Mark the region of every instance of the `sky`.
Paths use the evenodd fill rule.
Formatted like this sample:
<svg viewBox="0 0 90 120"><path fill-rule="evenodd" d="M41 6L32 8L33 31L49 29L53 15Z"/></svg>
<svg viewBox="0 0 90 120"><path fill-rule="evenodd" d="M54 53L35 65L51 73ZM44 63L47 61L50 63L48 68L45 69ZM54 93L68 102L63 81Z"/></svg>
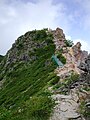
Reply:
<svg viewBox="0 0 90 120"><path fill-rule="evenodd" d="M47 28L55 29L58 27L60 27L64 32L66 36L66 39L69 39L74 41L74 43L79 42L81 42L82 46L82 50L86 50L90 52L90 39L89 41L90 35L90 0L0 0L0 53L1 55L5 55L17 38L28 31L36 29L40 29Z"/></svg>

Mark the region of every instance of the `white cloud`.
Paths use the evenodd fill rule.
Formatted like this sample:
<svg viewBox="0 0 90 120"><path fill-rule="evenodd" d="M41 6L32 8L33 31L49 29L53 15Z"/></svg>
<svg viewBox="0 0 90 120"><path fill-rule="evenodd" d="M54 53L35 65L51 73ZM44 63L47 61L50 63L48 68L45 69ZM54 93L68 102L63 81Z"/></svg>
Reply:
<svg viewBox="0 0 90 120"><path fill-rule="evenodd" d="M79 23L87 28L87 26L90 30L90 5L88 2L89 0L83 0L84 1L83 3L82 0L75 0L80 4L81 9L83 6L84 11L86 11L86 15L84 15L84 18L82 18L77 20L78 17L80 17L80 15L77 9L72 13L70 13L70 12L67 5L66 5L60 1L59 2L58 4L53 4L53 0L0 0L0 54L5 54L7 50L11 47L12 43L22 34L23 34L28 31L34 29L40 29L48 27L49 28L54 29L57 27L61 27L64 31L65 34L69 34L67 33L75 29L72 28L78 29L78 27ZM84 46L86 46L88 50L90 48L86 45ZM71 37L67 38L70 39L70 38ZM34 2L29 2L32 1ZM85 3L85 8L84 6ZM83 19L82 21L80 20ZM78 22L78 25L75 24L77 24ZM68 10L68 14L67 12ZM85 18L86 16L86 20ZM82 41L84 41L83 39ZM86 4L85 2L86 1ZM79 20L79 22L78 21Z"/></svg>
<svg viewBox="0 0 90 120"><path fill-rule="evenodd" d="M72 40L71 36L67 35L64 37L68 40Z"/></svg>
<svg viewBox="0 0 90 120"><path fill-rule="evenodd" d="M17 1L16 0L9 3L9 1L6 3L7 0L5 0L2 2L0 1L0 33L0 54L5 54L5 53L10 47L16 38L22 34L23 34L29 30L36 29L40 29L48 27L55 29L58 25L57 24L56 19L58 15L58 11L59 9L61 13L63 8L62 4L57 5L53 5L52 2L52 0L38 0L38 2L36 3L28 2L30 1L24 2L26 1L22 2L21 0Z"/></svg>
<svg viewBox="0 0 90 120"><path fill-rule="evenodd" d="M76 0L77 4L79 4L80 7L82 12L81 21L82 19L82 24L81 24L85 29L90 30L90 0Z"/></svg>

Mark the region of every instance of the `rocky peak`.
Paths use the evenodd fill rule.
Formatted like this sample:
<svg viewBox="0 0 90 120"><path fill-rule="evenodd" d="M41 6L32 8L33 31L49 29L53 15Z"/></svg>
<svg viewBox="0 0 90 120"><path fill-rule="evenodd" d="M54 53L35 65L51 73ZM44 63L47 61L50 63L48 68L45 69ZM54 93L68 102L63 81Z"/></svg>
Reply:
<svg viewBox="0 0 90 120"><path fill-rule="evenodd" d="M77 42L75 46L73 47L75 47L79 50L81 50L81 43L79 42Z"/></svg>
<svg viewBox="0 0 90 120"><path fill-rule="evenodd" d="M62 29L58 28L56 28L55 32L55 36L58 37L63 37L64 39L65 36Z"/></svg>
<svg viewBox="0 0 90 120"><path fill-rule="evenodd" d="M55 29L57 30L53 30L52 33L54 37L54 42L56 46L56 49L59 50L63 47L66 46L65 42L66 38L65 40L65 34L64 34L62 29L58 28Z"/></svg>
<svg viewBox="0 0 90 120"><path fill-rule="evenodd" d="M72 49L73 54L75 57L80 56L81 52L81 43L79 42L77 42L76 45L73 46Z"/></svg>
<svg viewBox="0 0 90 120"><path fill-rule="evenodd" d="M72 54L75 58L77 63L79 62L80 64L81 61L85 61L85 59L88 55L88 52L86 51L82 51L81 48L81 44L82 43L78 42L71 48Z"/></svg>

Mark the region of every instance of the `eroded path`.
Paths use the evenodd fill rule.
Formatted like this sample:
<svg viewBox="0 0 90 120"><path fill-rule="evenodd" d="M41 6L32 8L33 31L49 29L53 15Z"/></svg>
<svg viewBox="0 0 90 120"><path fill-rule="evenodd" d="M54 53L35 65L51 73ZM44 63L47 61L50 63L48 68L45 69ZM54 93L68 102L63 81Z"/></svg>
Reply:
<svg viewBox="0 0 90 120"><path fill-rule="evenodd" d="M75 91L71 91L73 92L69 95L63 95L57 94L52 96L53 99L55 100L57 104L54 109L54 112L51 118L49 119L52 120L66 120L80 118L80 114L78 112L79 103L78 102L78 97L76 93L75 95Z"/></svg>

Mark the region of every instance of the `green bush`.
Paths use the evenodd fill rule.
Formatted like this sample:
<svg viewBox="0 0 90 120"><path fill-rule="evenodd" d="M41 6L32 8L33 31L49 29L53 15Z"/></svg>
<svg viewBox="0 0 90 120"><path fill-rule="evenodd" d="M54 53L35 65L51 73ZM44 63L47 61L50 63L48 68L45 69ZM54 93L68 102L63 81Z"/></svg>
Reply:
<svg viewBox="0 0 90 120"><path fill-rule="evenodd" d="M45 39L47 36L47 34L45 30L37 30L35 36L35 38L33 39L41 41L45 40Z"/></svg>
<svg viewBox="0 0 90 120"><path fill-rule="evenodd" d="M75 73L72 73L69 77L64 80L65 82L65 86L69 86L68 87L75 82L79 80L79 75Z"/></svg>
<svg viewBox="0 0 90 120"><path fill-rule="evenodd" d="M49 117L52 110L51 108L54 106L54 102L52 101L50 97L45 96L41 96L37 97L33 96L35 97L30 98L30 100L26 101L25 105L26 107L26 113L28 118L33 118L31 117L38 118L42 118L42 120L47 119L49 118L47 117Z"/></svg>
<svg viewBox="0 0 90 120"><path fill-rule="evenodd" d="M10 120L11 118L11 111L6 109L5 107L1 107L0 105L0 120Z"/></svg>
<svg viewBox="0 0 90 120"><path fill-rule="evenodd" d="M69 40L65 40L65 43L67 47L72 47L74 43L72 42L74 41Z"/></svg>
<svg viewBox="0 0 90 120"><path fill-rule="evenodd" d="M81 101L79 108L79 110L80 114L81 114L88 120L90 117L90 109L86 106L86 102L85 101Z"/></svg>
<svg viewBox="0 0 90 120"><path fill-rule="evenodd" d="M78 81L79 77L79 75L75 73L72 73L71 75L63 80L64 81L60 83L60 81L58 84L54 85L53 89L57 90L59 88L60 93L64 94L68 94L70 89L70 86L77 81ZM63 92L63 90L64 90L64 91Z"/></svg>
<svg viewBox="0 0 90 120"><path fill-rule="evenodd" d="M66 58L61 54L63 53L58 53L57 58L61 60L60 61L64 64L66 64Z"/></svg>
<svg viewBox="0 0 90 120"><path fill-rule="evenodd" d="M60 79L60 77L58 75L56 78L56 75L54 79L53 77L52 80L50 82L51 85L54 85L58 83Z"/></svg>

